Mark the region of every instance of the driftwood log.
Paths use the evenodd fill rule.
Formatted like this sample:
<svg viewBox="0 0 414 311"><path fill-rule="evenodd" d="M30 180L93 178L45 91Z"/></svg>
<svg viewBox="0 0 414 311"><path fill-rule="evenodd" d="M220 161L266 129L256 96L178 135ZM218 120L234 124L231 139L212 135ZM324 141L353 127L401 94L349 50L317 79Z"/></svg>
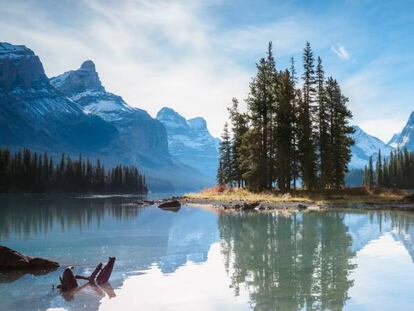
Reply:
<svg viewBox="0 0 414 311"><path fill-rule="evenodd" d="M103 264L101 263L98 264L90 276L75 275L73 272L73 267L69 267L64 270L62 277L60 277L60 285L57 287L63 291L70 291L75 289L79 287L77 280L87 280L89 284L95 285L96 284L101 285L107 283L111 275L113 270L114 264L116 257L109 257L107 264L102 268Z"/></svg>

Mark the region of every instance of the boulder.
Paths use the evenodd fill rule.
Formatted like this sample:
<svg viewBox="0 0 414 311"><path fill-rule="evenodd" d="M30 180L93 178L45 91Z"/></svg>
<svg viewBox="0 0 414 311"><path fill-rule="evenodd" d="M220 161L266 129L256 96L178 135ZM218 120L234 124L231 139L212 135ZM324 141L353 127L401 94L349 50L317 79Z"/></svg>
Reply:
<svg viewBox="0 0 414 311"><path fill-rule="evenodd" d="M160 206L157 206L161 208L174 207L181 207L181 203L177 200L170 200L166 201L158 205Z"/></svg>
<svg viewBox="0 0 414 311"><path fill-rule="evenodd" d="M258 202L250 202L252 203L245 202L244 204L243 202L242 209L243 211L247 211L255 209L256 207L260 205L260 203Z"/></svg>
<svg viewBox="0 0 414 311"><path fill-rule="evenodd" d="M56 262L41 258L26 256L5 246L0 246L0 269L9 270L50 270L58 268L59 264Z"/></svg>
<svg viewBox="0 0 414 311"><path fill-rule="evenodd" d="M299 210L303 210L307 209L308 206L304 204L300 203L299 204L298 202L297 207Z"/></svg>
<svg viewBox="0 0 414 311"><path fill-rule="evenodd" d="M414 194L409 194L411 195L407 195L402 199L405 201L410 203L414 203Z"/></svg>
<svg viewBox="0 0 414 311"><path fill-rule="evenodd" d="M178 211L181 207L181 203L177 200L168 200L159 204L158 207L164 210L173 211Z"/></svg>

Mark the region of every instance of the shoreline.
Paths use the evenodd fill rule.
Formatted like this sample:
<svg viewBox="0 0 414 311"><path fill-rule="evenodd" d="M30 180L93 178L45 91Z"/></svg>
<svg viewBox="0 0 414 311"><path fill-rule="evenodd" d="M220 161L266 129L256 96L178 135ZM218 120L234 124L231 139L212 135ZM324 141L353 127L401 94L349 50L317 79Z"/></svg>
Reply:
<svg viewBox="0 0 414 311"><path fill-rule="evenodd" d="M349 195L345 194L333 196L326 196L319 194L303 196L292 196L288 194L280 195L264 193L252 193L245 190L239 190L221 193L213 192L209 189L196 193L192 193L184 195L179 199L182 204L199 205L208 205L223 211L238 211L245 212L254 211L258 212L263 211L281 210L314 211L333 209L381 210L391 210L414 211L414 201L412 195L387 193L364 195Z"/></svg>

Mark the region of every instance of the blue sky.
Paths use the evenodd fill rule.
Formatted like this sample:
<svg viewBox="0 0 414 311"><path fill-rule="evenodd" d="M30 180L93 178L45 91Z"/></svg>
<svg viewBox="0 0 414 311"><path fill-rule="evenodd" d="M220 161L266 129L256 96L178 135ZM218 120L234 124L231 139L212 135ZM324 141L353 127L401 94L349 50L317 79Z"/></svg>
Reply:
<svg viewBox="0 0 414 311"><path fill-rule="evenodd" d="M300 72L302 50L306 41L310 41L315 54L322 57L326 73L338 79L346 96L350 97L350 107L354 115L353 122L370 133L386 140L401 129L413 108L414 91L414 1L371 1L359 0L337 1L223 1L219 0L159 1L99 1L95 0L63 1L0 1L0 40L29 46L39 55L50 77L78 67L86 59L94 60L103 83L108 91L121 95L130 105L146 109L153 117L162 106L170 106L188 118L201 115L205 117L213 134L218 136L227 116L226 109L234 95L241 100L246 97L249 82L255 71L255 62L265 53L268 41L273 41L279 69L285 67L290 57L294 55Z"/></svg>

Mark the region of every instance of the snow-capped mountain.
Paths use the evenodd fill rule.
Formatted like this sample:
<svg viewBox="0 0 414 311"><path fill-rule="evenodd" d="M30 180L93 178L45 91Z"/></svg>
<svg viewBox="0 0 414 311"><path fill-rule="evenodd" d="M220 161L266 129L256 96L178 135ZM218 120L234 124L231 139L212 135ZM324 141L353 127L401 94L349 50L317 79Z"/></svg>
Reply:
<svg viewBox="0 0 414 311"><path fill-rule="evenodd" d="M201 187L207 184L206 178L193 169L182 164L171 157L168 147L167 134L163 124L149 115L146 111L130 106L119 96L106 91L99 78L95 65L91 60L87 60L76 70L71 70L51 79L51 84L71 100L80 106L85 114L98 116L112 125L119 131L119 138L115 149L117 161L128 164L138 164L146 174L155 179L167 179L178 188Z"/></svg>
<svg viewBox="0 0 414 311"><path fill-rule="evenodd" d="M393 148L388 145L381 140L375 137L370 135L357 126L353 126L355 131L352 137L355 143L351 148L352 156L351 161L349 164L349 169L357 169L364 168L368 162L371 155L375 161L375 156L380 149L383 156L388 156Z"/></svg>
<svg viewBox="0 0 414 311"><path fill-rule="evenodd" d="M0 145L6 145L12 148L25 147L44 149L50 151L59 151L70 150L74 152L95 152L104 150L118 135L118 131L114 127L98 117L85 114L79 105L64 96L50 84L39 58L34 52L25 46L0 43ZM84 135L85 131L89 135Z"/></svg>
<svg viewBox="0 0 414 311"><path fill-rule="evenodd" d="M168 136L168 142L170 153L181 162L195 168L211 178L211 183L214 183L217 168L218 158L218 148L220 140L214 137L209 133L205 119L198 117L187 120L171 108L163 107L158 113L156 118L165 126Z"/></svg>
<svg viewBox="0 0 414 311"><path fill-rule="evenodd" d="M78 104L86 114L96 115L115 126L120 133L120 138L124 143L124 147L135 151L132 157L149 158L154 155L158 158L169 158L167 136L164 128L161 123L151 117L146 111L136 108L130 107L121 97L105 91L101 83L93 62L89 60L83 63L79 69L69 71L51 79L51 84L59 90L71 100Z"/></svg>
<svg viewBox="0 0 414 311"><path fill-rule="evenodd" d="M412 112L405 126L401 132L397 134L394 134L392 138L388 143L388 145L394 148L406 148L410 151L414 151L414 112Z"/></svg>

